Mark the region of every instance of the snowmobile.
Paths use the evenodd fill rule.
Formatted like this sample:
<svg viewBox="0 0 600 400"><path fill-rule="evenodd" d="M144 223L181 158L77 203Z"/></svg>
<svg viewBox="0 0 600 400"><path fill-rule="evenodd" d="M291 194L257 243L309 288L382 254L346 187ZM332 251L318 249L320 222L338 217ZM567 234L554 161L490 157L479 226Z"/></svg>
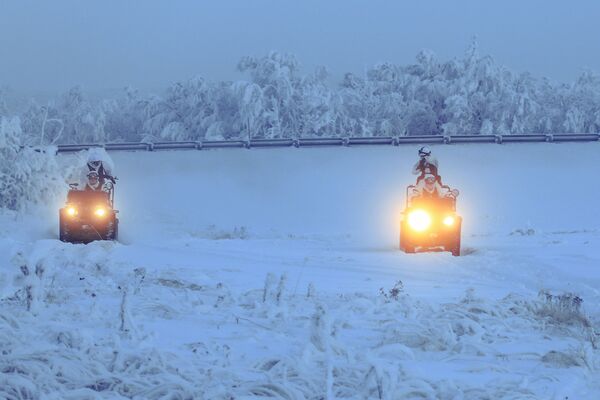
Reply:
<svg viewBox="0 0 600 400"><path fill-rule="evenodd" d="M77 190L78 184L70 184L70 189L68 193L65 206L59 210L59 239L64 242L77 243L88 243L97 240L117 240L118 234L118 225L119 221L117 217L118 210L114 210L114 187L113 183L109 181L103 185L103 190L94 191L90 190Z"/></svg>
<svg viewBox="0 0 600 400"><path fill-rule="evenodd" d="M448 195L440 197L427 198L409 194L417 192L414 184L407 187L406 205L402 215L400 227L400 249L407 253L434 251L449 251L454 256L460 256L462 217L456 213L456 198L458 191L452 190L446 185L441 187L448 190Z"/></svg>

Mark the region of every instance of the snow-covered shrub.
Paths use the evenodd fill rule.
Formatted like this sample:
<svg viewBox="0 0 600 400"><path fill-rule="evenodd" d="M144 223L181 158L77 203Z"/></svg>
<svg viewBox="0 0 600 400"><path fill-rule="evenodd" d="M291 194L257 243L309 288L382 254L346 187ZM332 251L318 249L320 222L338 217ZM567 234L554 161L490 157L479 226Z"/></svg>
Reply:
<svg viewBox="0 0 600 400"><path fill-rule="evenodd" d="M56 161L55 148L51 147L44 147L34 148L21 146L22 132L19 117L10 118L0 117L0 208L7 208L15 210L21 209L29 204L33 204L46 202L57 195L63 183L59 169Z"/></svg>
<svg viewBox="0 0 600 400"><path fill-rule="evenodd" d="M404 291L404 286L402 281L398 280L391 289L390 288L387 292L382 288L380 288L380 295L388 302L394 300L398 300L400 296Z"/></svg>
<svg viewBox="0 0 600 400"><path fill-rule="evenodd" d="M571 293L553 294L544 290L539 292L540 304L537 311L538 315L547 318L552 321L557 323L572 324L579 324L585 327L590 327L591 323L588 318L583 312L581 306L583 302L582 298L575 294Z"/></svg>

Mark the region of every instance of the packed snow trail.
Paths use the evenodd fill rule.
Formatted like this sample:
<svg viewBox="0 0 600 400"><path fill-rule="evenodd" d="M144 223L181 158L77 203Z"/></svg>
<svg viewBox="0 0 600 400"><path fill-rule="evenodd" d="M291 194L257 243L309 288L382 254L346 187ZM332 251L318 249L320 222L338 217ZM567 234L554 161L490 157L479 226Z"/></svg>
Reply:
<svg viewBox="0 0 600 400"><path fill-rule="evenodd" d="M600 198L600 186L592 183L600 149L600 143L585 144L433 146L433 151L440 161L440 169L444 182L459 189L458 210L463 216L463 248L465 257L453 258L446 254L405 255L397 250L400 213L405 202L405 187L416 179L410 172L417 151L411 148L333 148L233 151L142 153L115 153L113 157L118 169L117 205L121 211L121 239L134 254L137 246L146 246L148 252L163 250L179 263L188 258L210 270L215 258L220 260L217 272L227 265L246 271L251 264L255 272L239 281L256 287L269 271L298 273L303 286L314 279L337 290L339 281L348 289L379 288L395 277L407 276L414 285L429 282L435 285L461 279L468 283L452 287L463 291L465 285L485 284L499 286L502 293L507 282L525 285L535 292L545 285L546 275L535 266L528 266L530 258L545 259L571 252L580 243L578 263L567 268L568 273L599 284L592 262L585 261L593 246L583 244L588 236L597 236L600 222L596 199ZM480 269L489 265L490 273L480 274ZM238 282L233 273L230 281ZM213 240L230 237L235 240ZM162 260L159 254L151 258Z"/></svg>
<svg viewBox="0 0 600 400"><path fill-rule="evenodd" d="M230 151L112 153L117 177L116 204L120 212L120 243L65 244L57 241L56 213L61 201L32 215L3 214L0 229L0 264L3 268L0 334L6 355L1 362L0 396L19 390L36 398L190 397L203 398L317 398L330 392L339 398L568 398L593 399L600 397L599 377L600 265L600 185L594 184L600 144L565 144L433 146L444 182L459 189L458 210L463 216L463 257L452 257L449 253L405 254L397 250L399 217L416 152L414 148L332 148ZM63 164L71 163L73 155L60 157Z"/></svg>
<svg viewBox="0 0 600 400"><path fill-rule="evenodd" d="M120 179L117 195L123 214L124 225L133 240L143 237L140 231L148 232L147 226L138 224L139 213L166 218L155 222L188 229L213 224L219 226L245 226L261 233L277 232L287 234L349 233L370 243L395 244L398 214L403 204L405 187L416 178L409 173L416 158L416 150L408 147L391 148L331 148L230 151L143 153L113 153ZM598 162L600 143L584 144L478 145L434 146L434 151L440 162L440 170L445 182L461 190L458 206L464 216L467 236L471 233L505 232L517 228L532 227L545 230L579 228L588 225L597 227L598 216L590 214L600 190L592 181L600 169Z"/></svg>

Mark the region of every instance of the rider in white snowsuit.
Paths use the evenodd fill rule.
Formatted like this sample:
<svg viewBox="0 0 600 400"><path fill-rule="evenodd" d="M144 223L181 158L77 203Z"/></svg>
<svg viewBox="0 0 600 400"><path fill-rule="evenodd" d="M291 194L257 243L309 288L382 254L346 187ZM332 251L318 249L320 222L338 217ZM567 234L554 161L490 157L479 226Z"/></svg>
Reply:
<svg viewBox="0 0 600 400"><path fill-rule="evenodd" d="M90 172L96 172L98 177L100 187L103 187L106 182L109 181L115 184L115 179L112 174L113 165L112 161L104 149L95 147L93 147L88 150L87 158L87 162L85 170L86 181Z"/></svg>

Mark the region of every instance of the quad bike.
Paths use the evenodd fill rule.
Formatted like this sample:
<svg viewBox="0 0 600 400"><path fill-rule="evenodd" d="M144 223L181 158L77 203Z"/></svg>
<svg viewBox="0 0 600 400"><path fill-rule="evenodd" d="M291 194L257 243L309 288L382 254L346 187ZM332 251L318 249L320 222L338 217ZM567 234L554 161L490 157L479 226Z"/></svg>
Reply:
<svg viewBox="0 0 600 400"><path fill-rule="evenodd" d="M70 189L68 193L65 206L59 210L59 239L64 242L77 243L88 243L97 240L117 240L118 236L118 220L117 215L118 211L114 209L114 187L113 182L108 181L103 186L103 190L94 191L90 190L77 190L77 184L70 184Z"/></svg>
<svg viewBox="0 0 600 400"><path fill-rule="evenodd" d="M403 212L400 227L400 249L407 253L434 251L449 251L454 256L459 256L461 247L461 233L462 217L456 213L456 198L458 191L452 190L447 186L441 187L448 190L449 194L443 197L426 198L415 195L416 188L413 184L407 187L406 207Z"/></svg>

